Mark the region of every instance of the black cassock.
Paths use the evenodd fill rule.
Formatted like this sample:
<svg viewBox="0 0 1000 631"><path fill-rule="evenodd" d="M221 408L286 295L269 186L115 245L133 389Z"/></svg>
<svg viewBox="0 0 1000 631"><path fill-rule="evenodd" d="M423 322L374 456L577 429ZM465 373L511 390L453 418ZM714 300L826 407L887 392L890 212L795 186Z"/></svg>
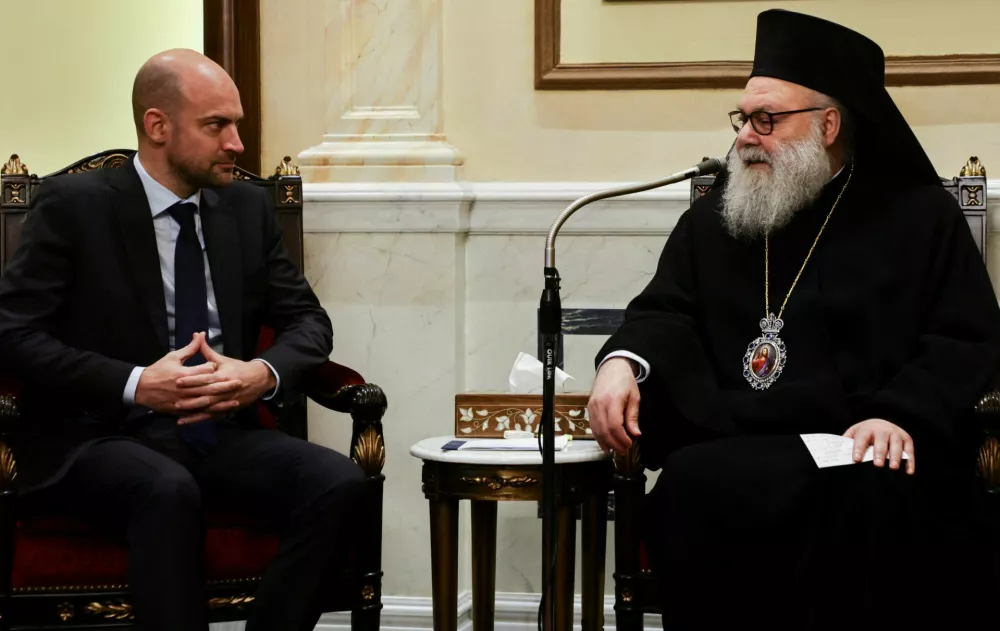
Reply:
<svg viewBox="0 0 1000 631"><path fill-rule="evenodd" d="M743 359L749 343L761 335L759 322L765 315L765 239L735 240L723 228L719 190L710 192L681 217L664 250L652 282L629 304L625 322L597 357L625 349L648 360L652 372L641 385L641 448L645 465L663 470L648 500L646 528L654 569L665 580L664 622L667 629L758 628L896 628L900 624L947 614L946 628L963 628L960 617L981 612L990 562L981 540L980 496L974 476L974 450L979 429L970 412L1000 363L1000 310L980 254L958 205L941 186L914 186L902 192L869 175L859 165L786 306L780 335L788 351L783 373L767 391L754 390L744 377ZM914 437L917 467L915 477L866 464L818 469L798 435L805 433L844 433L852 424L871 418L887 419ZM815 203L770 237L770 305L775 315L849 172L845 168Z"/></svg>

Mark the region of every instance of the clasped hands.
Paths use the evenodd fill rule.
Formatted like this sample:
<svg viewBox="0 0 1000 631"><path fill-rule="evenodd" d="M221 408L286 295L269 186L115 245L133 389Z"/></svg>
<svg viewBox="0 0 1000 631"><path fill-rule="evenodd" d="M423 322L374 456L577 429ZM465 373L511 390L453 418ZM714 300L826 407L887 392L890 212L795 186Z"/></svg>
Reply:
<svg viewBox="0 0 1000 631"><path fill-rule="evenodd" d="M135 403L155 411L179 417L179 424L195 423L225 415L248 405L276 387L276 379L266 364L260 361L245 362L218 354L207 343L205 333L196 333L188 345L167 354L162 358L142 371L135 395ZM200 351L206 362L195 366L185 366L184 362Z"/></svg>
<svg viewBox="0 0 1000 631"><path fill-rule="evenodd" d="M638 419L640 395L634 374L634 368L629 359L616 357L604 362L595 379L588 405L588 414L593 435L606 454L613 450L623 455L631 446L633 438L640 435ZM915 458L913 441L910 435L900 427L886 420L873 418L857 423L846 431L843 436L854 439L853 458L856 463L860 463L867 448L873 445L873 464L877 467L888 465L891 470L900 470L903 452L910 456L906 462L906 472L912 475L915 471Z"/></svg>

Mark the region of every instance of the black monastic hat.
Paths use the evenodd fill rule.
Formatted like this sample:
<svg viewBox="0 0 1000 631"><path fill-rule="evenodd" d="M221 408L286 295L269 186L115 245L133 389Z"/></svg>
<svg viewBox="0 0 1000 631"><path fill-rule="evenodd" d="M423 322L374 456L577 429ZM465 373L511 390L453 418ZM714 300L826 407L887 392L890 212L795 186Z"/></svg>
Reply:
<svg viewBox="0 0 1000 631"><path fill-rule="evenodd" d="M888 163L893 163L894 176L911 183L924 184L940 183L940 179L914 134L885 88L885 56L878 44L857 32L824 19L785 10L768 10L758 15L756 43L752 76L771 77L804 86L836 99L848 109L855 123L855 155L859 168L871 168Z"/></svg>

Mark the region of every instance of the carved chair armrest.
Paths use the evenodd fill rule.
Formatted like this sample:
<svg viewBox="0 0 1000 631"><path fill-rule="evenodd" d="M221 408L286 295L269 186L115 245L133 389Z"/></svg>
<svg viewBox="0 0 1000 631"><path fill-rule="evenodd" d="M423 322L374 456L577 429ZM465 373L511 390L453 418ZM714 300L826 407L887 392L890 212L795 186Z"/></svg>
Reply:
<svg viewBox="0 0 1000 631"><path fill-rule="evenodd" d="M348 368L332 362L326 362L313 375L306 389L307 396L325 408L335 411L350 414L353 420L353 427L350 453L352 458L365 472L369 477L381 479L385 458L382 418L387 408L387 399L381 388L374 384L366 383L360 374Z"/></svg>
<svg viewBox="0 0 1000 631"><path fill-rule="evenodd" d="M994 492L1000 492L1000 375L993 382L987 392L983 394L975 406L974 411L983 421L983 436L979 446L976 463L978 476L988 490Z"/></svg>
<svg viewBox="0 0 1000 631"><path fill-rule="evenodd" d="M380 421L387 407L386 397L379 386L366 383L360 374L347 367L328 361L315 372L306 388L306 395L321 406L334 411L350 414L356 420L361 419L370 422Z"/></svg>
<svg viewBox="0 0 1000 631"><path fill-rule="evenodd" d="M974 409L977 414L986 415L1000 415L1000 387L994 386L981 396Z"/></svg>
<svg viewBox="0 0 1000 631"><path fill-rule="evenodd" d="M16 496L17 465L13 454L5 440L0 437L0 520L3 524L3 528L9 531L12 515L6 502L7 498ZM17 402L17 397L21 389L20 381L0 375L0 433L6 432L8 427L17 419L19 414Z"/></svg>
<svg viewBox="0 0 1000 631"><path fill-rule="evenodd" d="M640 440L635 437L631 446L625 454L615 454L613 458L614 468L613 487L615 498L615 530L614 528L616 611L620 608L631 609L633 605L633 596L638 593L639 581L642 572L641 535L641 508L644 499L646 478L640 450Z"/></svg>
<svg viewBox="0 0 1000 631"><path fill-rule="evenodd" d="M14 379L0 375L0 429L7 423L16 419L18 415L17 397L21 388L20 382Z"/></svg>

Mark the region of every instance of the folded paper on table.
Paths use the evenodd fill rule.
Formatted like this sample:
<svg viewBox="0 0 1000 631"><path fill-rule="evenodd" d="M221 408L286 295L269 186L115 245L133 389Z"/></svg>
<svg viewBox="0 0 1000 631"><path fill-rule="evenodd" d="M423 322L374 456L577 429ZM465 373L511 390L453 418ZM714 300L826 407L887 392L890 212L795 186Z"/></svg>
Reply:
<svg viewBox="0 0 1000 631"><path fill-rule="evenodd" d="M495 451L539 451L539 442L537 438L524 439L460 439L452 440L442 446L442 450L472 450ZM554 447L556 451L566 450L571 442L571 437L567 435L560 435L555 437Z"/></svg>
<svg viewBox="0 0 1000 631"><path fill-rule="evenodd" d="M533 356L520 351L513 365L509 375L509 392L520 394L542 394L543 380L543 364ZM554 382L556 392L565 392L565 383L574 378L556 367Z"/></svg>
<svg viewBox="0 0 1000 631"><path fill-rule="evenodd" d="M856 464L853 458L853 451L854 439L833 434L802 434L801 438L819 468ZM869 446L864 455L862 462L869 462L873 460L873 446ZM902 459L909 459L909 455L903 452Z"/></svg>

